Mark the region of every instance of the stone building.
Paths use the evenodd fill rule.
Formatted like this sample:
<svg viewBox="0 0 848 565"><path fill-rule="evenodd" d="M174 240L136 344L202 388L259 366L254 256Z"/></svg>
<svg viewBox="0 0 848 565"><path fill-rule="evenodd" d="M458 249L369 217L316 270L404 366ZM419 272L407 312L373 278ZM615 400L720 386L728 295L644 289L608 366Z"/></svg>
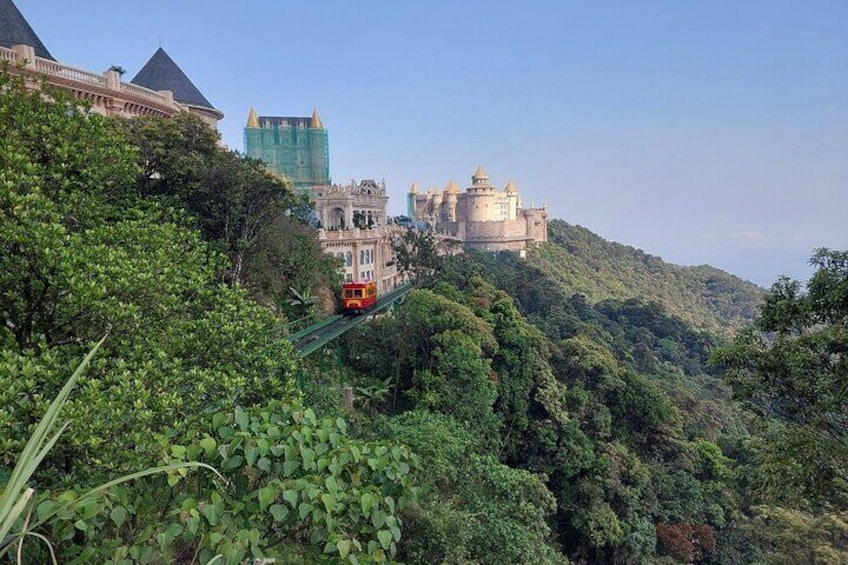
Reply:
<svg viewBox="0 0 848 565"><path fill-rule="evenodd" d="M463 242L465 248L470 249L494 251L523 251L528 245L547 241L547 206L524 208L520 195L514 183L510 180L501 192L490 183L487 172L480 165L472 177L472 183L463 193L452 180L443 190L433 189L420 193L415 183L408 194L408 213L411 218L428 223L442 233L450 234Z"/></svg>
<svg viewBox="0 0 848 565"><path fill-rule="evenodd" d="M400 232L400 228L388 224L386 213L387 199L385 181L378 183L374 180L366 179L360 182L352 181L346 185L315 186L312 190L312 199L320 223L319 242L325 251L341 259L344 265L343 280L347 282L359 282L378 281L378 292L385 293L401 284L405 279L393 263L392 241Z"/></svg>
<svg viewBox="0 0 848 565"><path fill-rule="evenodd" d="M384 180L379 184L374 180L366 179L357 184L355 180L347 185L340 185L318 186L313 187L311 199L315 205L320 225L330 230L336 230L356 227L367 228L387 224L386 207L388 199Z"/></svg>
<svg viewBox="0 0 848 565"><path fill-rule="evenodd" d="M296 192L310 196L313 186L330 186L328 134L315 108L310 117L258 116L252 107L244 131L245 154L250 157L261 160L272 170L290 179Z"/></svg>
<svg viewBox="0 0 848 565"><path fill-rule="evenodd" d="M33 87L42 77L51 85L66 89L90 103L92 112L109 116L115 115L124 117L141 116L170 117L185 111L197 114L213 128L217 130L217 122L223 118L223 113L213 107L169 56L160 48L130 83L122 82L120 72L111 69L99 74L69 66L59 62L53 57L11 0L0 0L0 63L6 63L10 72L24 74L33 79Z"/></svg>

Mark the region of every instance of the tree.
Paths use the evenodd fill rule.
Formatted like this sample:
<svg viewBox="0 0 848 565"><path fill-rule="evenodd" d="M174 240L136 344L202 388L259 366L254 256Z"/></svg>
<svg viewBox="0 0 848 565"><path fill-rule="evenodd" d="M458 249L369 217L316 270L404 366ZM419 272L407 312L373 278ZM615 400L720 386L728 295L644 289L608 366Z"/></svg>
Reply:
<svg viewBox="0 0 848 565"><path fill-rule="evenodd" d="M85 107L65 91L46 88L28 90L22 78L0 72L0 290L0 314L4 330L10 332L19 348L35 348L42 337L51 346L72 339L70 327L85 314L79 311L62 316L56 312L56 303L69 299L69 259L77 239L87 230L105 223L124 219L127 190L137 172L135 152L108 128L104 119L96 115L87 115ZM103 329L91 328L97 336ZM72 282L87 284L78 279Z"/></svg>
<svg viewBox="0 0 848 565"><path fill-rule="evenodd" d="M848 503L848 252L818 248L809 262L817 269L804 290L797 281L782 278L775 283L760 310L760 314L754 326L738 335L732 345L718 351L713 359L725 368L725 377L733 387L734 395L759 416L766 431L763 442L756 451L761 470L760 493L767 498L792 499L798 495L812 503L830 503L844 509Z"/></svg>
<svg viewBox="0 0 848 565"><path fill-rule="evenodd" d="M196 116L184 113L168 120L146 117L116 121L116 126L130 142L139 149L138 158L142 171L135 181L139 195L165 197L188 211L195 218L203 236L231 259L226 279L233 284L243 284L245 266L267 231L297 203L288 180L266 169L261 162L221 148L217 145L217 134Z"/></svg>
<svg viewBox="0 0 848 565"><path fill-rule="evenodd" d="M403 235L395 239L392 244L394 259L399 271L409 275L414 284L419 284L433 279L442 267L442 261L438 252L435 234L432 230L417 230L410 227Z"/></svg>
<svg viewBox="0 0 848 565"><path fill-rule="evenodd" d="M200 413L238 400L246 407L265 397L286 398L294 394L293 365L296 355L280 336L279 320L270 310L248 301L244 290L219 285L216 275L225 263L200 236L184 213L139 195L134 186L139 170L136 151L109 127L106 118L88 112L69 92L27 89L21 80L0 72L0 324L0 467L8 466L36 424L36 417L61 388L67 368L93 339L110 331L112 337L65 408L76 424L64 434L39 471L39 478L58 475L69 480L96 480L93 473L115 468L136 468L154 463L158 455L156 435L166 428L177 429ZM107 445L106 437L121 442L122 450Z"/></svg>

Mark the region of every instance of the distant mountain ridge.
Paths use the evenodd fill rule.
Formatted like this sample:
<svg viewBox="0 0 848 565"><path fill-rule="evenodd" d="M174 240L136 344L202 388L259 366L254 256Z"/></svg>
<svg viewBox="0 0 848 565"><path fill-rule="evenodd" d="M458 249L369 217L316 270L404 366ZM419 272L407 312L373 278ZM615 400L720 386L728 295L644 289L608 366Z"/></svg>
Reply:
<svg viewBox="0 0 848 565"><path fill-rule="evenodd" d="M690 323L696 328L727 336L752 321L765 290L728 272L706 265L687 267L670 264L639 249L606 240L586 228L571 225L561 220L552 220L549 224L549 244L539 246L528 253L527 263L560 287L566 295L582 294L590 304L613 298L623 300L634 298L659 302L671 313Z"/></svg>

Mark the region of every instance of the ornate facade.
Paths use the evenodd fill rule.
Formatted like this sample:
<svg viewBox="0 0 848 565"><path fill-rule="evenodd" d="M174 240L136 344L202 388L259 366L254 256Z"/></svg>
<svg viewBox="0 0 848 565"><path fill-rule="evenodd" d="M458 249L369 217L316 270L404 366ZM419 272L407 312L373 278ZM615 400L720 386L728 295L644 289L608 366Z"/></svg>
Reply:
<svg viewBox="0 0 848 565"><path fill-rule="evenodd" d="M111 69L99 74L72 67L56 61L11 0L0 0L0 63L5 63L11 73L21 73L32 78L34 87L42 77L51 85L66 89L90 103L92 112L103 115L128 117L137 116L170 117L184 111L196 113L213 128L217 130L217 122L223 118L223 113L213 107L165 52L160 48L130 83L123 82L119 71Z"/></svg>
<svg viewBox="0 0 848 565"><path fill-rule="evenodd" d="M320 225L330 230L335 230L356 227L365 228L386 225L386 207L388 199L384 180L378 184L375 180L366 179L357 184L355 180L346 185L315 186L312 190L312 200L315 204Z"/></svg>
<svg viewBox="0 0 848 565"><path fill-rule="evenodd" d="M439 231L456 237L469 249L493 251L523 251L530 244L547 241L547 208L523 207L520 194L512 181L508 182L503 191L499 191L491 184L485 170L480 165L472 177L472 184L463 192L452 180L443 190L431 189L421 194L414 183L408 194L408 213L411 218L428 223Z"/></svg>
<svg viewBox="0 0 848 565"><path fill-rule="evenodd" d="M405 281L393 263L392 241L401 231L399 227L388 225L386 213L387 199L385 181L378 183L374 180L367 179L360 182L352 181L347 185L316 186L312 190L312 198L320 224L319 241L325 251L341 259L344 265L343 279L347 282L357 282L378 281L378 292L385 293Z"/></svg>

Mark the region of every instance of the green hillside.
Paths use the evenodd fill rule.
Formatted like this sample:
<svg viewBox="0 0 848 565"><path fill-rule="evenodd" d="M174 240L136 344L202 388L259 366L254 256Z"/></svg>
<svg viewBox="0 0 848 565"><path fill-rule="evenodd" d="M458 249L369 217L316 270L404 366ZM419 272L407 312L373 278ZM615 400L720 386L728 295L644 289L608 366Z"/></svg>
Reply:
<svg viewBox="0 0 848 565"><path fill-rule="evenodd" d="M590 304L610 299L639 298L660 303L671 313L687 321L697 328L725 335L750 323L764 291L754 284L710 266L684 267L670 264L639 249L606 240L583 227L571 225L561 220L552 220L549 225L549 243L531 251L528 255L528 264L559 285L566 295L582 294Z"/></svg>

